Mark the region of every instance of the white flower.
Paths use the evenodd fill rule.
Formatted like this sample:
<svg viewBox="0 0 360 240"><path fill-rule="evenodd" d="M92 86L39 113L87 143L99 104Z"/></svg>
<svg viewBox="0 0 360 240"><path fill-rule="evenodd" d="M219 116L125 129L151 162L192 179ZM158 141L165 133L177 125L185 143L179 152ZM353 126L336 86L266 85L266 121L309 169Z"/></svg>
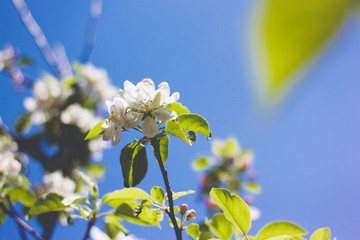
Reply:
<svg viewBox="0 0 360 240"><path fill-rule="evenodd" d="M249 208L252 222L253 221L258 220L261 216L261 212L258 208L251 206L249 206Z"/></svg>
<svg viewBox="0 0 360 240"><path fill-rule="evenodd" d="M120 141L121 137L121 130L123 126L124 128L125 122L124 117L127 106L128 105L126 101L122 98L118 96L114 98L113 102L108 101L106 102L108 109L109 114L108 118L103 124L101 128L104 130L103 139L105 141L112 139L112 144L113 146L117 145Z"/></svg>
<svg viewBox="0 0 360 240"><path fill-rule="evenodd" d="M0 176L2 176L11 180L12 179L13 179L18 175L21 170L22 167L20 162L16 160L14 154L9 150L5 149L0 152Z"/></svg>
<svg viewBox="0 0 360 240"><path fill-rule="evenodd" d="M76 186L75 182L71 179L67 177L64 177L61 171L61 170L54 171L56 172L46 174L43 178L43 182L45 187L45 191L48 193L53 192L58 194L64 197L69 197L73 195L74 195L75 190Z"/></svg>
<svg viewBox="0 0 360 240"><path fill-rule="evenodd" d="M0 72L4 70L4 68L5 68L11 65L15 57L15 52L12 46L11 45L6 45L2 51L0 51Z"/></svg>
<svg viewBox="0 0 360 240"><path fill-rule="evenodd" d="M124 98L128 103L131 110L129 115L129 117L127 113L125 117L132 123L136 123L135 127L141 120L145 120L144 121L141 128L145 136L149 138L153 137L158 134L158 124L156 121L156 117L160 120L165 121L170 120L176 118L177 114L175 112L165 108L169 104L175 102L180 98L180 94L177 92L173 93L170 97L170 88L167 82L163 82L158 85L159 88L156 91L154 83L151 79L147 78L140 82L135 85L128 81L125 81L124 86L124 90L120 91L120 96Z"/></svg>
<svg viewBox="0 0 360 240"><path fill-rule="evenodd" d="M32 112L32 122L37 124L41 124L46 121L46 118L50 115L58 116L60 113L60 109L64 104L66 100L72 93L72 89L66 86L63 81L59 81L55 78L50 75L45 75L43 80L39 80L35 82L33 89L33 93L34 97L29 97L24 100L24 105L28 112Z"/></svg>
<svg viewBox="0 0 360 240"><path fill-rule="evenodd" d="M80 75L85 81L79 83L84 86L82 87L89 88L90 92L94 94L96 98L97 98L101 101L115 97L118 91L111 83L106 70L101 68L97 68L91 64L90 63L82 65L78 65L79 70L77 71Z"/></svg>

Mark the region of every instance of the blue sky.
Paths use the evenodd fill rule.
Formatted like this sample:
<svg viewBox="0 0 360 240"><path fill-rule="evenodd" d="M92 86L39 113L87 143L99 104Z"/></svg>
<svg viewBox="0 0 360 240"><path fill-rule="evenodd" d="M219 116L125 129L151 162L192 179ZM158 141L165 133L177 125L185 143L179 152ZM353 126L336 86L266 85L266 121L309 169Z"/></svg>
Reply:
<svg viewBox="0 0 360 240"><path fill-rule="evenodd" d="M278 108L265 112L256 105L255 81L249 56L250 50L249 36L254 4L249 1L223 1L211 0L205 1L145 0L123 1L108 0L104 2L103 11L99 24L97 42L91 60L97 66L106 68L114 84L121 87L125 79L135 83L146 77L152 78L156 84L166 80L173 91L179 91L181 95L180 102L194 112L202 115L209 121L214 138L237 137L244 148L252 149L255 153L256 169L264 192L255 199L255 205L263 211L261 219L253 223L251 233L256 232L262 225L273 220L292 220L311 232L318 228L328 226L338 239L353 239L360 223L360 161L360 142L359 83L360 36L359 19L355 16L348 19L337 36ZM29 7L51 44L62 42L71 61L76 61L81 53L88 15L89 1L29 1ZM198 175L190 169L190 164L198 155L210 153L210 142L200 136L197 143L190 147L175 138L171 138L171 152L166 165L173 191L197 190ZM37 63L24 71L35 78L45 71L50 71L23 25L10 1L0 1L0 47L9 42L23 54L35 57ZM24 112L22 101L30 92L16 93L9 80L1 74L0 101L0 113L5 123L12 124L18 115ZM122 187L121 169L118 160L121 147L136 137L135 132L122 137L120 146L106 151L103 161L108 167L106 178L99 184L102 194ZM168 239L174 236L165 218L161 229L140 227L127 224L128 229L137 236L147 239ZM161 175L152 155L149 159L149 170L140 187L148 192L153 185L163 186ZM66 235L72 239L81 238L85 233L84 222L76 221L74 226L67 228L57 227L53 239L64 239ZM19 237L15 223L8 219L5 225L0 227L0 239L15 239ZM178 205L185 202L198 213L198 219L204 219L205 207L191 195L179 200ZM33 164L28 172L36 179L41 171L39 165Z"/></svg>

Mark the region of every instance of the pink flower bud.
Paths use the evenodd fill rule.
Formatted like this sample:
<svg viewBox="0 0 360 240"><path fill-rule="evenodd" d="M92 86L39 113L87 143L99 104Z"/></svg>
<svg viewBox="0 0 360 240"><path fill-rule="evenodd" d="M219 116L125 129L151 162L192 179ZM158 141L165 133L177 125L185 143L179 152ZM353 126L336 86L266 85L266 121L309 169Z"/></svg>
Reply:
<svg viewBox="0 0 360 240"><path fill-rule="evenodd" d="M196 213L195 210L192 209L188 211L186 216L186 220L189 221L195 218Z"/></svg>
<svg viewBox="0 0 360 240"><path fill-rule="evenodd" d="M188 208L188 205L186 204L182 204L180 208L180 212L182 216L183 215L187 212Z"/></svg>

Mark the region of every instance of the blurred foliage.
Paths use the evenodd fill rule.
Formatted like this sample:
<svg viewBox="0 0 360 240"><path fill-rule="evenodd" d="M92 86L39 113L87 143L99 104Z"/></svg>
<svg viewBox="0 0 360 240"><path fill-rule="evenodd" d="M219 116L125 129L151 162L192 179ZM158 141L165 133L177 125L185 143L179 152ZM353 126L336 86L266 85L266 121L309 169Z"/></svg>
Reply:
<svg viewBox="0 0 360 240"><path fill-rule="evenodd" d="M299 72L328 44L348 15L358 2L354 0L308 0L296 1L274 0L263 0L259 13L257 11L256 42L260 45L258 46L263 66L260 82L259 85L261 97L265 100L278 100L294 83Z"/></svg>

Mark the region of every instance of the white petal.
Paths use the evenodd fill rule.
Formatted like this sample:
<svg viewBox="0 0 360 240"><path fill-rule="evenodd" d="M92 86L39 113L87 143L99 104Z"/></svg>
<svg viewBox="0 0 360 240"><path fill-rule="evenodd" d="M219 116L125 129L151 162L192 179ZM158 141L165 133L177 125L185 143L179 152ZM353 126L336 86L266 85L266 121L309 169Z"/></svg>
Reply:
<svg viewBox="0 0 360 240"><path fill-rule="evenodd" d="M126 80L124 83L124 90L126 91L134 89L136 89L136 86L132 83L130 81Z"/></svg>
<svg viewBox="0 0 360 240"><path fill-rule="evenodd" d="M157 135L158 133L158 125L154 119L150 117L146 117L143 122L143 123L141 127L142 130L144 135L149 138L151 138Z"/></svg>
<svg viewBox="0 0 360 240"><path fill-rule="evenodd" d="M122 132L121 134L121 128L119 127L117 127L114 132L112 139L112 146L116 146L120 141Z"/></svg>
<svg viewBox="0 0 360 240"><path fill-rule="evenodd" d="M172 94L167 100L165 104L168 104L176 102L178 99L179 101L180 96L179 92L176 92Z"/></svg>
<svg viewBox="0 0 360 240"><path fill-rule="evenodd" d="M173 111L163 107L161 107L151 113L159 119L164 121L169 120L175 119L177 116L176 112Z"/></svg>
<svg viewBox="0 0 360 240"><path fill-rule="evenodd" d="M109 114L111 113L111 107L113 104L114 103L110 101L106 101L106 104Z"/></svg>
<svg viewBox="0 0 360 240"><path fill-rule="evenodd" d="M105 121L102 126L101 129L104 130L103 136L103 140L106 141L110 140L113 134L114 130L114 124L108 123L108 121Z"/></svg>
<svg viewBox="0 0 360 240"><path fill-rule="evenodd" d="M163 82L158 85L159 89L162 89L166 94L168 97L170 94L170 88L168 83L167 82Z"/></svg>
<svg viewBox="0 0 360 240"><path fill-rule="evenodd" d="M24 102L24 106L27 111L32 112L36 110L37 106L37 104L34 98L28 97L26 98L25 98Z"/></svg>
<svg viewBox="0 0 360 240"><path fill-rule="evenodd" d="M162 94L161 91L157 90L152 98L152 100L150 104L149 105L150 109L152 109L157 108L161 106L160 103L161 105L161 98Z"/></svg>
<svg viewBox="0 0 360 240"><path fill-rule="evenodd" d="M144 114L136 112L131 111L131 112L126 113L124 117L124 127L130 129L128 128L133 128L137 126L142 119Z"/></svg>
<svg viewBox="0 0 360 240"><path fill-rule="evenodd" d="M261 216L261 212L258 208L251 206L249 206L249 208L252 222L253 221L258 220Z"/></svg>

